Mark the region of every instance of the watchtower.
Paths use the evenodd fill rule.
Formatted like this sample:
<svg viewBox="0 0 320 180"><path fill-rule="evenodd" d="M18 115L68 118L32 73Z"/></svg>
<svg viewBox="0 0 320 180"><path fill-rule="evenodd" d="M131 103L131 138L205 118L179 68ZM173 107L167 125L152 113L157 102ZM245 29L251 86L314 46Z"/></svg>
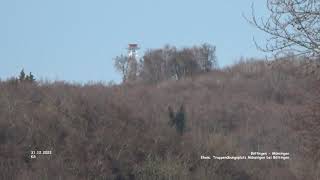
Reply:
<svg viewBox="0 0 320 180"><path fill-rule="evenodd" d="M137 60L138 55L137 50L140 49L138 45L139 44L128 44L128 49L127 47L128 53L128 81L132 81L136 80L137 74L138 63Z"/></svg>
<svg viewBox="0 0 320 180"><path fill-rule="evenodd" d="M137 50L139 50L140 49L138 45L139 44L128 44L128 49L127 47L128 53L128 57L131 58L136 58L137 54Z"/></svg>

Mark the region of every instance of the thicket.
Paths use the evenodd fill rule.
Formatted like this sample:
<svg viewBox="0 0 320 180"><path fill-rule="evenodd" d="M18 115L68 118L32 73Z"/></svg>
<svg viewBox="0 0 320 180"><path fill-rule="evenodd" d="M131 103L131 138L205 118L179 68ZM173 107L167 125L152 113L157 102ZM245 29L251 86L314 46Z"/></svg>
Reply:
<svg viewBox="0 0 320 180"><path fill-rule="evenodd" d="M299 179L314 180L319 179L319 161L320 157L319 146L319 105L314 100L320 96L315 87L318 81L313 76L305 76L298 63L289 60L285 65L279 64L276 68L272 68L262 61L243 61L231 67L220 70L216 70L191 78L185 78L179 81L169 80L156 84L127 84L106 86L102 84L77 85L61 82L14 83L10 81L0 81L0 179L44 180L69 179L137 179L141 180L159 179L231 179L257 179L261 180L278 179L288 180ZM273 151L290 152L290 161L230 161L200 160L200 155L245 155L252 151ZM185 112L187 120L180 134L180 126L175 123L177 129L170 127L167 122L177 122L177 111L183 103L181 112ZM51 150L53 155L38 155L36 159L30 159L30 151ZM168 106L172 108L173 115L168 116Z"/></svg>

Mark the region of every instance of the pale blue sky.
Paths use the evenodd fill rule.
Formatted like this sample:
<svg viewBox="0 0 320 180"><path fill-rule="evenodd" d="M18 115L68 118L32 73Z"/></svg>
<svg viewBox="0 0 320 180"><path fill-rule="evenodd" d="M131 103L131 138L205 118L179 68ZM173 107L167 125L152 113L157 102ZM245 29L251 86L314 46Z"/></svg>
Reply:
<svg viewBox="0 0 320 180"><path fill-rule="evenodd" d="M142 48L139 53L143 54L144 49L161 47L167 43L179 47L197 45L206 42L216 45L218 58L220 66L229 65L241 56L248 57L261 57L265 55L256 49L252 40L254 35L258 40L263 40L265 35L248 24L242 16L242 12L250 16L251 10L251 3L254 2L258 13L262 15L265 10L265 2L261 0L231 0L227 1L207 0L82 0L0 0L0 78L5 79L19 73L23 67L27 72L32 71L36 77L53 80L62 80L83 82L90 81L108 81L113 80L118 82L122 79L119 74L114 71L112 58L122 53L126 53L125 49L128 43L138 43Z"/></svg>

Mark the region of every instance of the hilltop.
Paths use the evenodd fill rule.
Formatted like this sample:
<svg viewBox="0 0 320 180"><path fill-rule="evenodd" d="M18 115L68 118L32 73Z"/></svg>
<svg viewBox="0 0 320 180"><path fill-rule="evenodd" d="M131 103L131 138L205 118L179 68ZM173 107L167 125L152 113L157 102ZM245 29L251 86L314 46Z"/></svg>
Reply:
<svg viewBox="0 0 320 180"><path fill-rule="evenodd" d="M271 67L263 61L239 62L230 67L176 80L166 80L156 84L130 83L119 85L88 84L84 86L62 82L47 83L43 82L34 83L11 81L1 81L0 86L0 163L1 179L22 179L26 180L41 179L143 179L254 179L316 179L319 160L319 124L317 111L313 109L318 107L314 101L319 96L317 79L312 76L305 76L299 63L291 61ZM241 160L237 161L225 160L218 161L208 160L200 160L200 155L247 155L251 152L273 152L290 152L290 160L285 161ZM169 126L169 105L176 112L182 104L185 108L186 129L183 135L179 135L174 128ZM30 159L30 151L51 150L53 155L39 156L35 159Z"/></svg>

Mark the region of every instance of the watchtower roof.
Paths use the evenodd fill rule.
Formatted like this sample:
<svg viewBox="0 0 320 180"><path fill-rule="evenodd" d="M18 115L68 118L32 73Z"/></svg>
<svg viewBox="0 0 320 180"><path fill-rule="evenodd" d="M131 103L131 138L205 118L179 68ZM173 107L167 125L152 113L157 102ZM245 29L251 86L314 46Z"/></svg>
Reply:
<svg viewBox="0 0 320 180"><path fill-rule="evenodd" d="M133 43L129 43L131 44L128 44L128 49L139 49L138 44Z"/></svg>

